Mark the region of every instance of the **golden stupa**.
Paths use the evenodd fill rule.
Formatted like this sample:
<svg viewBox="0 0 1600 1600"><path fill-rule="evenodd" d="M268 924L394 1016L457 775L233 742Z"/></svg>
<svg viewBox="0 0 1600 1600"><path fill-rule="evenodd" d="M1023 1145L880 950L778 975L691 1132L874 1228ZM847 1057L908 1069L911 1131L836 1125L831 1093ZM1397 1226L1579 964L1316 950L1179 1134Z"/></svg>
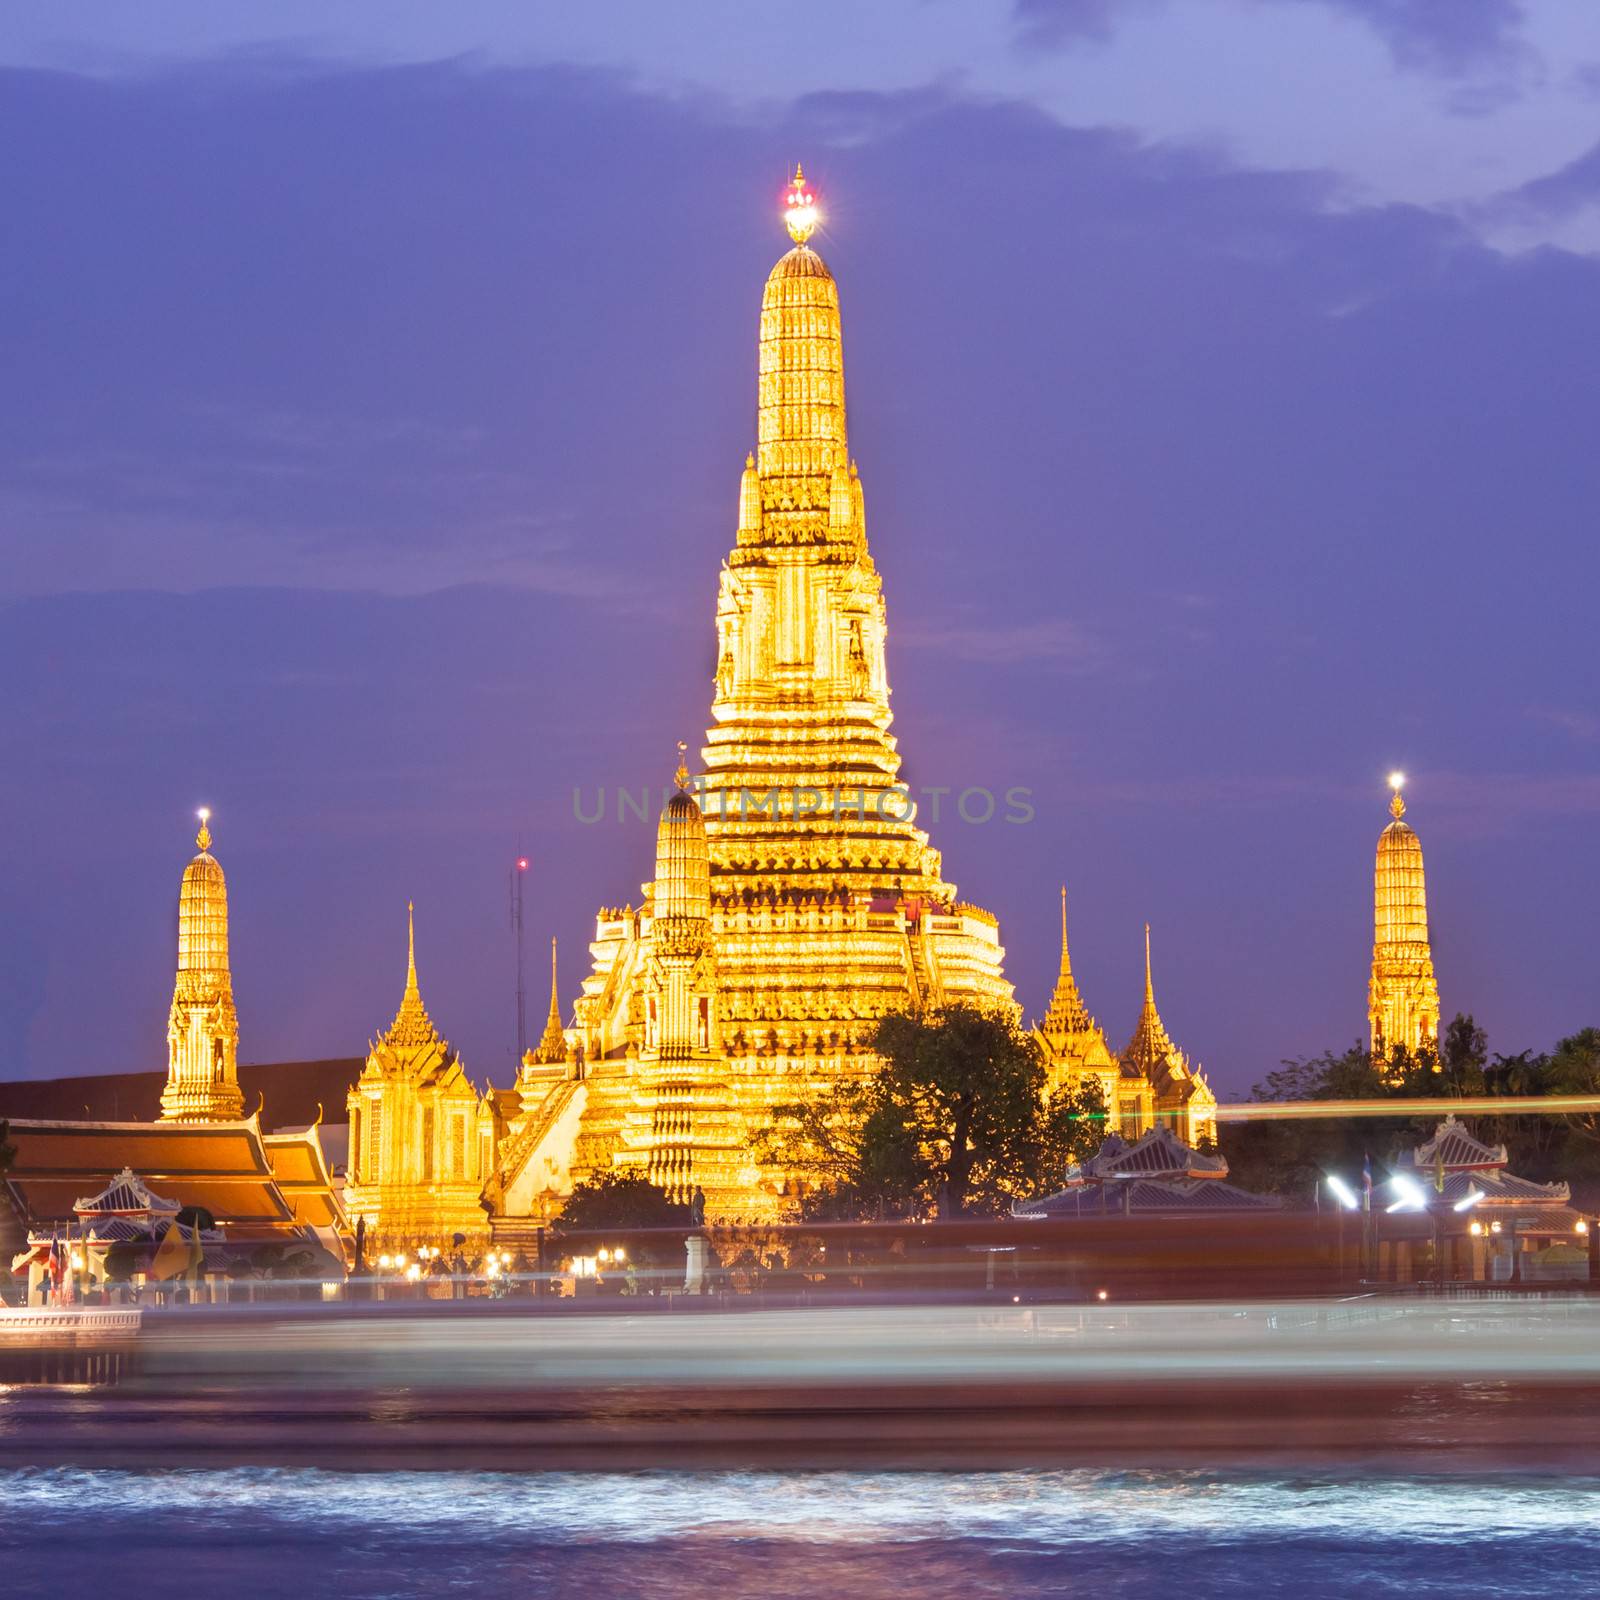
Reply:
<svg viewBox="0 0 1600 1600"><path fill-rule="evenodd" d="M211 852L210 811L202 807L196 843L199 852L184 870L180 888L177 968L168 1026L168 1079L161 1098L162 1119L182 1121L223 1121L238 1118L244 1108L237 1078L238 1023L231 983L227 892L223 870Z"/></svg>
<svg viewBox="0 0 1600 1600"><path fill-rule="evenodd" d="M900 781L885 660L886 619L881 581L868 550L862 480L849 456L838 288L810 241L818 220L815 197L799 171L788 190L786 223L795 245L769 273L759 320L756 446L741 475L735 542L720 572L712 711L697 778L684 767L661 821L656 875L639 906L601 912L568 1038L584 1101L572 1170L639 1168L681 1198L702 1190L711 1216L760 1218L785 1213L795 1198L795 1174L758 1166L749 1145L775 1103L823 1093L841 1077L875 1070L867 1039L885 1013L953 999L1012 1006L995 917L958 899ZM521 1085L528 1121L547 1120L545 1064L526 1061ZM537 1164L544 1153L530 1146L516 1153ZM525 1190L508 1168L508 1193Z"/></svg>
<svg viewBox="0 0 1600 1600"><path fill-rule="evenodd" d="M1402 1048L1414 1055L1436 1049L1441 1007L1431 951L1427 912L1423 853L1417 833L1404 821L1403 773L1390 776L1392 821L1380 834L1376 854L1374 882L1374 939L1369 994L1370 1047L1375 1057L1386 1058Z"/></svg>

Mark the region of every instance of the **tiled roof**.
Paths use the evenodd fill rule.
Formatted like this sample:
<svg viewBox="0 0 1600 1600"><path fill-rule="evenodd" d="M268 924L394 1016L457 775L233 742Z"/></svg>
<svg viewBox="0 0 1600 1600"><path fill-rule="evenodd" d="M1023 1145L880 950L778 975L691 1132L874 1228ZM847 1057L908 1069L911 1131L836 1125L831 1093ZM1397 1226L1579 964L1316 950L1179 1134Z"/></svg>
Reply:
<svg viewBox="0 0 1600 1600"><path fill-rule="evenodd" d="M132 1168L147 1182L155 1182L159 1174L174 1171L188 1174L267 1175L271 1172L257 1132L250 1123L111 1123L12 1119L11 1142L17 1149L9 1175L15 1177L102 1173L105 1183L124 1167Z"/></svg>
<svg viewBox="0 0 1600 1600"><path fill-rule="evenodd" d="M345 1220L341 1205L335 1195L319 1128L314 1127L300 1132L269 1135L263 1141L279 1188L298 1221L309 1226L321 1228L343 1227Z"/></svg>
<svg viewBox="0 0 1600 1600"><path fill-rule="evenodd" d="M1410 1161L1419 1169L1436 1169L1442 1156L1444 1168L1504 1166L1508 1158L1505 1145L1490 1146L1479 1140L1452 1114L1441 1123L1430 1138L1411 1152Z"/></svg>
<svg viewBox="0 0 1600 1600"><path fill-rule="evenodd" d="M1090 1219L1100 1216L1210 1214L1222 1212L1260 1212L1280 1209L1282 1202L1275 1197L1254 1194L1215 1178L1138 1178L1128 1182L1111 1182L1071 1187L1051 1196L1013 1206L1015 1216Z"/></svg>
<svg viewBox="0 0 1600 1600"><path fill-rule="evenodd" d="M1256 1211L1281 1209L1281 1202L1278 1198L1251 1193L1226 1182L1213 1179L1190 1179L1159 1181L1142 1179L1133 1183L1128 1207L1135 1215L1142 1212L1221 1211Z"/></svg>

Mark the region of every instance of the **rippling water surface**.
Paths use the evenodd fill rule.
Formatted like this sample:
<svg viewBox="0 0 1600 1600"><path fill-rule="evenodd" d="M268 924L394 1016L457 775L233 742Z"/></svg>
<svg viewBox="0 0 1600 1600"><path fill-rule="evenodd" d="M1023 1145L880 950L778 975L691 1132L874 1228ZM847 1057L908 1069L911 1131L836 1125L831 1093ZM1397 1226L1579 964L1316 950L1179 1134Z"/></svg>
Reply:
<svg viewBox="0 0 1600 1600"><path fill-rule="evenodd" d="M576 1596L729 1597L944 1596L1149 1595L1156 1586L1187 1596L1538 1596L1600 1592L1600 1479L1401 1479L1083 1472L954 1474L641 1474L637 1475L349 1474L264 1469L138 1473L60 1470L0 1472L0 1570L8 1593L31 1596L228 1594L247 1597Z"/></svg>

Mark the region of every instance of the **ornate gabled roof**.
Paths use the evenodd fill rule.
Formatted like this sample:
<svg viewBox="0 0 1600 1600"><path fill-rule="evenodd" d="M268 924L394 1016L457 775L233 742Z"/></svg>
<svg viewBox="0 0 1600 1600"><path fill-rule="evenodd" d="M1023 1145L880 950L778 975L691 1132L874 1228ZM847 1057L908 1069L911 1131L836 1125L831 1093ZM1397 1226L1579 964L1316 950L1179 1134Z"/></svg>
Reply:
<svg viewBox="0 0 1600 1600"><path fill-rule="evenodd" d="M1188 1059L1168 1035L1154 1001L1150 949L1150 929L1145 924L1145 989L1143 1007L1134 1032L1121 1057L1125 1069L1130 1073L1147 1079L1160 1088L1170 1079L1190 1076Z"/></svg>
<svg viewBox="0 0 1600 1600"><path fill-rule="evenodd" d="M1071 969L1066 916L1066 887L1061 886L1061 952L1058 976L1041 1028L1053 1034L1081 1034L1099 1031L1082 998Z"/></svg>
<svg viewBox="0 0 1600 1600"><path fill-rule="evenodd" d="M1465 1168L1497 1168L1506 1166L1508 1155L1505 1145L1489 1146L1478 1139L1451 1113L1438 1127L1430 1138L1410 1153L1411 1164L1420 1169L1434 1170L1442 1163L1446 1171Z"/></svg>
<svg viewBox="0 0 1600 1600"><path fill-rule="evenodd" d="M179 1202L155 1196L131 1168L124 1166L99 1194L74 1201L74 1211L81 1218L95 1218L116 1215L141 1215L153 1213L162 1216L173 1216L181 1209Z"/></svg>
<svg viewBox="0 0 1600 1600"><path fill-rule="evenodd" d="M1098 1152L1078 1169L1085 1179L1125 1178L1133 1175L1195 1178L1213 1180L1225 1178L1229 1170L1226 1158L1219 1154L1206 1154L1184 1143L1164 1122L1153 1127L1132 1144L1115 1134L1109 1135Z"/></svg>
<svg viewBox="0 0 1600 1600"><path fill-rule="evenodd" d="M1125 1208L1132 1214L1195 1211L1256 1211L1281 1209L1282 1202L1279 1198L1246 1191L1228 1182L1204 1179L1186 1178L1169 1180L1141 1179L1129 1186Z"/></svg>
<svg viewBox="0 0 1600 1600"><path fill-rule="evenodd" d="M1185 1144L1166 1124L1158 1124L1132 1144L1114 1133L1108 1136L1096 1155L1068 1173L1066 1186L1054 1195L1012 1206L1014 1215L1038 1217L1243 1212L1277 1209L1282 1203L1271 1197L1253 1194L1225 1181L1229 1168L1224 1156L1203 1153Z"/></svg>
<svg viewBox="0 0 1600 1600"><path fill-rule="evenodd" d="M447 1053L449 1047L432 1022L420 995L415 961L414 906L408 901L408 969L405 990L394 1021L376 1042L402 1052L415 1052L432 1047Z"/></svg>

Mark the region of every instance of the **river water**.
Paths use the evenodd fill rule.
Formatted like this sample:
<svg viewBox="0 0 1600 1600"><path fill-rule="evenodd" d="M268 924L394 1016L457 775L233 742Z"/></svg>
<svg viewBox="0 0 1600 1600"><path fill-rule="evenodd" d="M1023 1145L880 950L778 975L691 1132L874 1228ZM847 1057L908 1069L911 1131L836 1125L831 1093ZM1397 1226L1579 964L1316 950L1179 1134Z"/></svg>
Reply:
<svg viewBox="0 0 1600 1600"><path fill-rule="evenodd" d="M137 1472L55 1469L0 1471L0 1584L11 1595L125 1600L181 1595L297 1600L438 1597L710 1600L904 1596L908 1600L1071 1595L1292 1596L1297 1600L1359 1596L1541 1597L1600 1593L1600 1479L1549 1476L1403 1477L1070 1471L955 1474L783 1473L618 1474L364 1473L231 1468Z"/></svg>

